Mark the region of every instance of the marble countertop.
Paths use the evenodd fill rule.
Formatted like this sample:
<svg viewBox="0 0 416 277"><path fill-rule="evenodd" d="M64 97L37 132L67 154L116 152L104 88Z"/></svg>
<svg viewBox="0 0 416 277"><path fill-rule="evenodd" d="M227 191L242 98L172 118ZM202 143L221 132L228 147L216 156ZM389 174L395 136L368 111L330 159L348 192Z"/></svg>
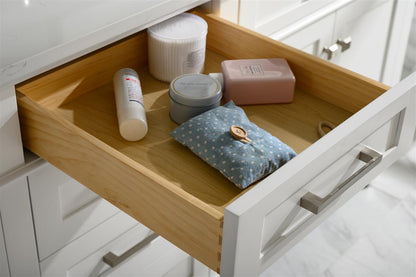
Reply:
<svg viewBox="0 0 416 277"><path fill-rule="evenodd" d="M204 3L209 0L0 0L0 87L7 85L13 85L99 48L180 13Z"/></svg>

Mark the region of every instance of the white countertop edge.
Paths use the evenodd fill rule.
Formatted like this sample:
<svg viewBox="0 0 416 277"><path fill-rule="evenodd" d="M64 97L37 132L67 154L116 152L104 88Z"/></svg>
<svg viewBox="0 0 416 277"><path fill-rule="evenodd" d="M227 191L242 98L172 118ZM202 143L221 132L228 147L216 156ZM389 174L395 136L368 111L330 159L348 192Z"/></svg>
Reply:
<svg viewBox="0 0 416 277"><path fill-rule="evenodd" d="M144 29L155 24L207 2L209 0L188 0L185 4L180 6L174 0L168 3L164 2L149 9L133 15L112 24L99 29L80 38L47 50L35 55L0 69L0 87L14 85L47 71L110 44Z"/></svg>

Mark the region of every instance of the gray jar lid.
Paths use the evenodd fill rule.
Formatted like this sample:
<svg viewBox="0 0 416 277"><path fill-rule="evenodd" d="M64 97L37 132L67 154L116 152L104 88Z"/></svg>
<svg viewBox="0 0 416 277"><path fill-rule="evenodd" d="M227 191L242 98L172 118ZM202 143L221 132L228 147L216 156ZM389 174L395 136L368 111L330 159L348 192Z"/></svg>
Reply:
<svg viewBox="0 0 416 277"><path fill-rule="evenodd" d="M221 87L220 83L216 80L209 76L204 74L186 74L176 77L170 84L169 96L174 101L184 105L198 107L204 106L208 106L219 102L222 96Z"/></svg>

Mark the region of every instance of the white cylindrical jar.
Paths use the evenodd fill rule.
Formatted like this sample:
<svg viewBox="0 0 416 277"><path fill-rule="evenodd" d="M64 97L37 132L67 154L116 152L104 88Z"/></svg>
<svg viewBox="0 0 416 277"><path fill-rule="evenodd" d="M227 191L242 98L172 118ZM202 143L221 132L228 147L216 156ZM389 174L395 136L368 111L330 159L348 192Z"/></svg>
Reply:
<svg viewBox="0 0 416 277"><path fill-rule="evenodd" d="M207 23L200 17L196 15L188 13L183 13L151 27L147 29L148 35L148 47L149 69L150 73L157 79L168 82L183 74L196 73L202 73L204 67L206 47Z"/></svg>
<svg viewBox="0 0 416 277"><path fill-rule="evenodd" d="M123 68L116 72L113 79L118 120L120 133L123 138L129 141L136 141L142 139L146 134L148 129L145 110L143 102L143 97L140 82L137 74L133 69Z"/></svg>

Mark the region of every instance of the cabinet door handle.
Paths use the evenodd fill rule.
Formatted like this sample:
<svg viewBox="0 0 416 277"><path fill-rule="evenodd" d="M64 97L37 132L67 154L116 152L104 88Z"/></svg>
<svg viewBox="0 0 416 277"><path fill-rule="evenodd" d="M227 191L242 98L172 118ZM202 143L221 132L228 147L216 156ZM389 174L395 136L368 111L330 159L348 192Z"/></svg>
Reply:
<svg viewBox="0 0 416 277"><path fill-rule="evenodd" d="M327 59L330 60L331 60L338 50L338 44L336 43L330 46L325 46L322 51L327 54Z"/></svg>
<svg viewBox="0 0 416 277"><path fill-rule="evenodd" d="M349 36L343 39L338 39L336 43L341 46L341 52L343 52L347 50L351 47L352 40L351 36Z"/></svg>
<svg viewBox="0 0 416 277"><path fill-rule="evenodd" d="M332 202L357 181L382 160L382 154L366 146L358 155L358 159L366 163L364 165L326 196L322 198L310 192L306 193L300 200L300 206L305 209L315 214L317 214Z"/></svg>
<svg viewBox="0 0 416 277"><path fill-rule="evenodd" d="M153 233L147 237L143 240L119 256L116 255L112 252L111 251L104 255L102 259L104 263L108 264L111 267L115 267L135 253L142 249L149 244L154 240L159 237L159 235L155 233Z"/></svg>

